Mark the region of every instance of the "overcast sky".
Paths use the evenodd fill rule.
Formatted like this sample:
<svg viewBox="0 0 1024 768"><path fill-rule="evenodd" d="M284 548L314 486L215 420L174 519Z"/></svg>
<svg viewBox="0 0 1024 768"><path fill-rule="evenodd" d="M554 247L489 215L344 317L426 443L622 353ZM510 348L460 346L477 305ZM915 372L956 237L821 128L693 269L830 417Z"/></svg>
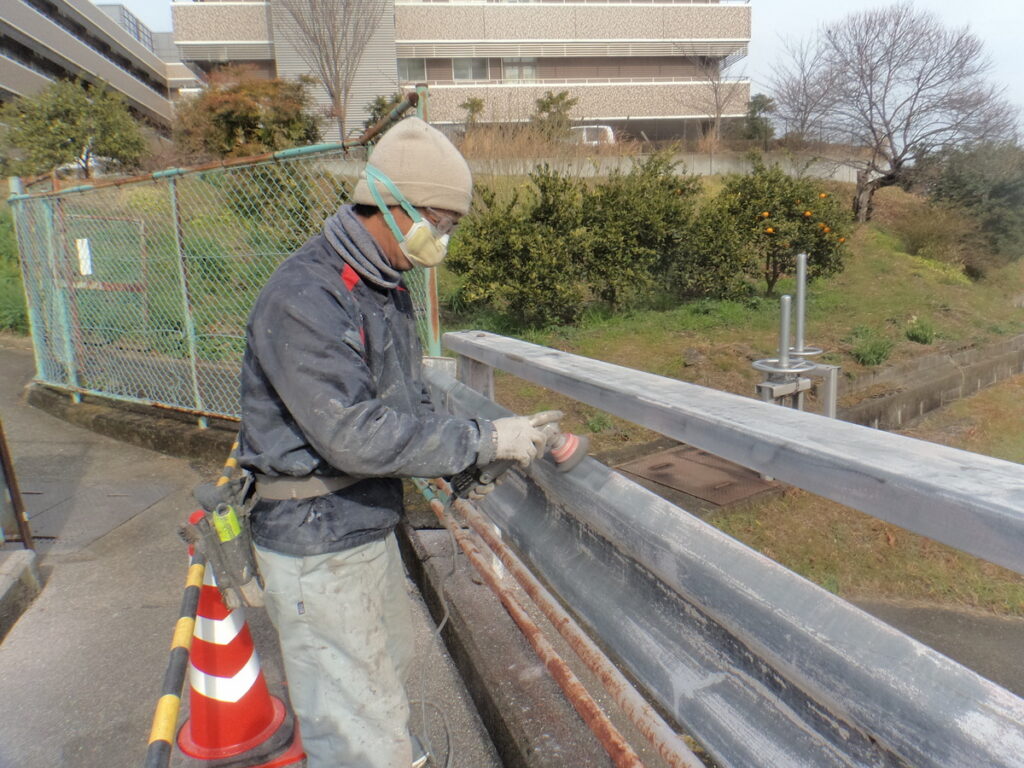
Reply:
<svg viewBox="0 0 1024 768"><path fill-rule="evenodd" d="M1024 1L1012 0L917 0L917 7L934 11L950 26L969 25L982 40L994 64L993 78L1008 88L1008 97L1020 107L1024 107L1024 75L1020 62L1024 53L1020 49L1024 40ZM852 11L887 5L883 0L845 0L840 3L830 3L819 0L752 0L753 16L753 31L750 56L736 67L754 80L754 91L763 90L773 62L780 53L782 35L801 35L811 32L822 22L838 19ZM154 31L167 31L171 29L170 4L167 0L120 0Z"/></svg>

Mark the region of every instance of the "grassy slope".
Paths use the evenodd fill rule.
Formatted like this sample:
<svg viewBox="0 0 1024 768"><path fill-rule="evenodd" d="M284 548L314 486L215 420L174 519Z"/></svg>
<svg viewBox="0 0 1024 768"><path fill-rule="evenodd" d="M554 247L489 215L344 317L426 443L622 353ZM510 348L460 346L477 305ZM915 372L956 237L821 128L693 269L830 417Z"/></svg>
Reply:
<svg viewBox="0 0 1024 768"><path fill-rule="evenodd" d="M718 513L709 522L818 583L845 596L864 595L898 597L968 605L992 612L1024 615L1024 578L801 490L789 489L783 496ZM1024 310L1012 306L1024 290L1024 261L972 284L955 269L903 253L897 240L877 225L861 227L852 239L845 272L809 288L806 342L828 349L827 360L841 364L848 375L865 370L849 356L851 331L859 326L871 327L896 342L890 362L1024 333ZM746 303L702 301L667 310L589 319L582 327L531 333L526 338L541 344L751 397L758 377L749 365L753 359L771 356L777 341L778 305L773 299ZM914 436L1024 462L1024 385L1018 380L992 389L938 413L914 427ZM567 412L567 428L590 434L597 452L653 440L655 434L530 384L498 374L498 399L519 413L557 406ZM934 344L920 345L905 339L904 328L913 316L930 319L939 334ZM793 283L782 283L781 292L791 291ZM953 419L958 426L952 429L941 420Z"/></svg>

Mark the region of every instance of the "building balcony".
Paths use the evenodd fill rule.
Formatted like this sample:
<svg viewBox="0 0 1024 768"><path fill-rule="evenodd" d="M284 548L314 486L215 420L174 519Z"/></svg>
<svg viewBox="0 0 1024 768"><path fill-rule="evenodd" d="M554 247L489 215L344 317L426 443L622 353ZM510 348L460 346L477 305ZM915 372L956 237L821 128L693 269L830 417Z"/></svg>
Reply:
<svg viewBox="0 0 1024 768"><path fill-rule="evenodd" d="M63 3L55 8L65 12L85 30L93 44L88 44L53 19L26 3L14 0L6 3L0 18L0 33L14 41L27 56L46 63L63 76L79 77L92 82L103 80L113 90L121 94L129 106L158 125L169 125L173 116L172 106L166 97L165 65L151 52L121 30L104 14L84 0ZM121 47L108 46L106 55L97 47L108 32L111 36L124 37L125 46ZM4 71L18 75L22 87L29 87L33 79L37 85L42 81L25 71L8 69L5 62ZM130 71L114 61L111 56L134 70ZM26 62L22 62L21 70L27 70Z"/></svg>
<svg viewBox="0 0 1024 768"><path fill-rule="evenodd" d="M269 18L269 2L176 2L171 4L175 41L183 61L217 62L238 61L272 61L275 55Z"/></svg>
<svg viewBox="0 0 1024 768"><path fill-rule="evenodd" d="M47 87L52 81L51 77L7 56L0 54L0 92L5 92L13 96L29 96Z"/></svg>
<svg viewBox="0 0 1024 768"><path fill-rule="evenodd" d="M638 2L627 4L540 2L511 3L487 2L426 3L405 1L395 3L397 57L402 58L422 57L609 56L637 56L670 55L725 57L744 52L751 33L751 8L745 4L702 4L663 2Z"/></svg>
<svg viewBox="0 0 1024 768"><path fill-rule="evenodd" d="M548 91L569 91L578 101L569 114L572 121L606 122L623 123L630 120L677 119L708 119L714 115L716 101L713 84L704 79L682 77L658 78L635 79L546 80L541 82L497 82L489 81L428 83L428 119L434 123L465 123L466 113L459 105L472 97L484 100L484 109L477 119L481 122L519 122L527 120L535 110L535 102ZM750 93L750 80L726 80L718 84L719 100L723 105L721 117L740 117L745 115Z"/></svg>

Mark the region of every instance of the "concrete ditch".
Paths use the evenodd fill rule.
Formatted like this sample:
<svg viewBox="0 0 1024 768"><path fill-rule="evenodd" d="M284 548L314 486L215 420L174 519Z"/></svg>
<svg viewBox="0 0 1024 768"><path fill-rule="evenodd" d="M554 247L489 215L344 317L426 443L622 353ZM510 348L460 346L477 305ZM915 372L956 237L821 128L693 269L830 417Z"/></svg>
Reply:
<svg viewBox="0 0 1024 768"><path fill-rule="evenodd" d="M861 375L840 385L840 400L850 400L870 392L855 404L838 408L838 417L842 420L886 430L903 428L910 421L938 408L971 395L989 386L1024 372L1024 333L1011 339L996 344L925 356Z"/></svg>

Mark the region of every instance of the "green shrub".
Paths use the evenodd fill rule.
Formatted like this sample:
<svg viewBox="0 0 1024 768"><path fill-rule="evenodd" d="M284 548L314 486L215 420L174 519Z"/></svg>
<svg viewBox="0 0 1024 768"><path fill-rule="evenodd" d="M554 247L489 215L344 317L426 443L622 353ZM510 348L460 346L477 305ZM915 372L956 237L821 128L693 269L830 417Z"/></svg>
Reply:
<svg viewBox="0 0 1024 768"><path fill-rule="evenodd" d="M917 181L929 194L932 200L964 211L979 231L985 246L983 256L965 263L965 272L974 277L980 276L989 267L1007 263L1024 255L1024 147L1008 143L980 143L967 148L951 149L924 159L916 173Z"/></svg>
<svg viewBox="0 0 1024 768"><path fill-rule="evenodd" d="M925 345L932 344L936 335L935 328L928 319L915 317L914 316L905 328L905 335L907 339L913 342Z"/></svg>
<svg viewBox="0 0 1024 768"><path fill-rule="evenodd" d="M628 172L614 172L603 184L591 186L581 180L540 165L530 176L529 187L517 191L501 203L495 190L483 186L478 189L479 204L465 220L451 246L447 267L463 280L452 296L463 310L498 312L520 329L572 323L597 304L614 310L646 301L685 240L685 232L699 188L699 180L676 172L674 164L664 155L656 155L633 166Z"/></svg>
<svg viewBox="0 0 1024 768"><path fill-rule="evenodd" d="M778 166L769 167L755 155L752 170L747 174L729 176L712 204L718 208L714 223L733 232L719 232L715 237L730 250L729 260L746 268L751 275L763 278L769 296L780 278L795 271L796 255L802 251L808 254L808 280L839 273L843 265L844 245L849 235L851 215L840 201L832 197L816 180L786 175Z"/></svg>
<svg viewBox="0 0 1024 768"><path fill-rule="evenodd" d="M747 248L743 233L735 224L732 214L718 197L706 201L688 227L686 240L664 272L670 292L680 298L708 297L713 298L737 298L749 295L754 287L748 275L755 271L756 266L751 249Z"/></svg>
<svg viewBox="0 0 1024 768"><path fill-rule="evenodd" d="M871 328L860 326L853 330L849 340L852 345L850 352L851 356L860 364L866 366L877 366L887 360L892 351L894 345L893 341Z"/></svg>

